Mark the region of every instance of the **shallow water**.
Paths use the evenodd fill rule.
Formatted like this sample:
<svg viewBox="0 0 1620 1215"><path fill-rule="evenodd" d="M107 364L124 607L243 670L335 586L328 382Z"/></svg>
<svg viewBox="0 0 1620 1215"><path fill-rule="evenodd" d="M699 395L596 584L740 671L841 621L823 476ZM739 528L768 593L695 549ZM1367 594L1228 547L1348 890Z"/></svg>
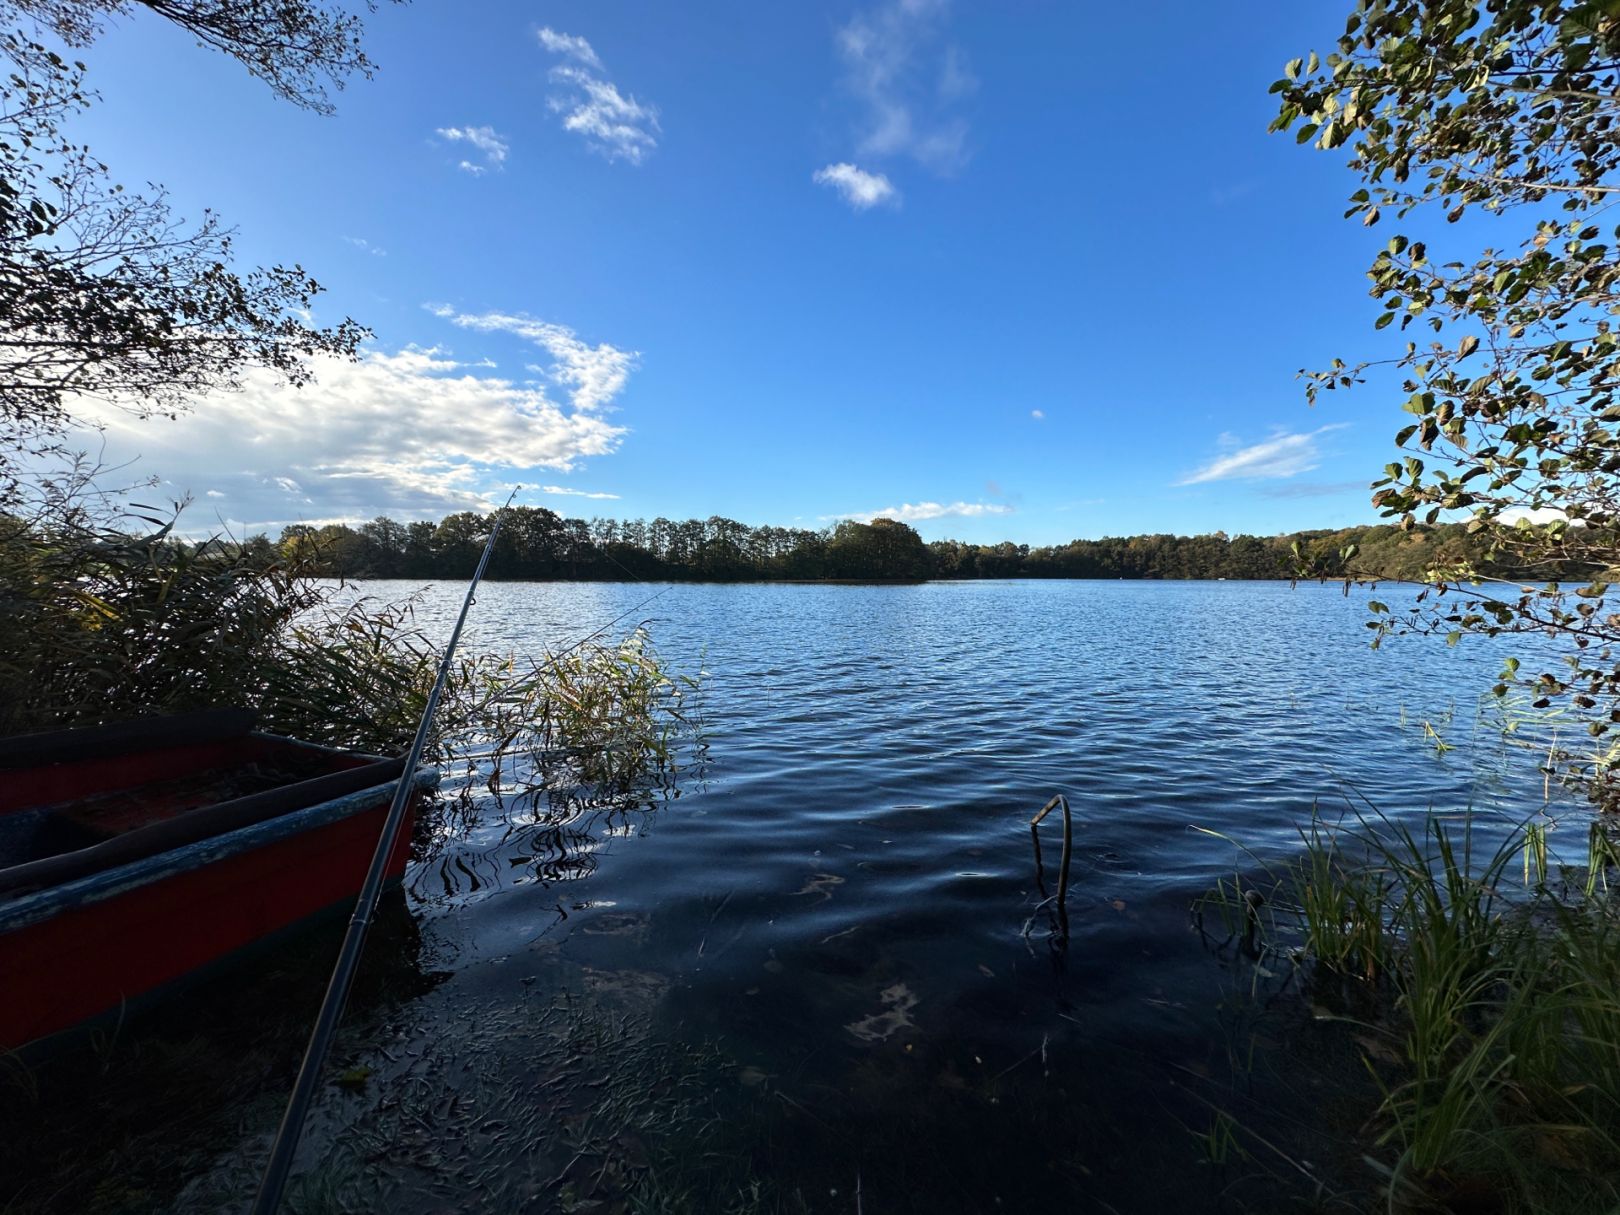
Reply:
<svg viewBox="0 0 1620 1215"><path fill-rule="evenodd" d="M1231 835L1260 857L1288 855L1313 808L1363 798L1391 815L1468 807L1518 817L1544 803L1533 757L1505 744L1482 703L1506 646L1412 638L1369 649L1364 592L1250 583L981 582L906 586L499 584L482 588L467 647L531 650L645 622L666 665L703 677L707 763L655 810L584 819L540 841L492 813L447 853L417 863L375 946L336 1055L335 1075L306 1136L293 1209L982 1211L1321 1209L1357 1201L1355 1053L1316 1022L1280 976L1193 930L1188 905L1215 877L1254 862L1194 826ZM172 1008L139 1017L90 1065L59 1064L35 1078L25 1137L75 1138L82 1155L5 1176L18 1209L234 1209L250 1194L337 931L329 925ZM1065 943L1049 905L1062 826L1044 823L1045 888L1038 884L1028 820L1060 790L1073 806L1076 840ZM424 590L417 620L445 634L461 588L439 584ZM1250 1134L1245 1156L1222 1149L1223 1110ZM363 589L392 600L419 588L388 582Z"/></svg>

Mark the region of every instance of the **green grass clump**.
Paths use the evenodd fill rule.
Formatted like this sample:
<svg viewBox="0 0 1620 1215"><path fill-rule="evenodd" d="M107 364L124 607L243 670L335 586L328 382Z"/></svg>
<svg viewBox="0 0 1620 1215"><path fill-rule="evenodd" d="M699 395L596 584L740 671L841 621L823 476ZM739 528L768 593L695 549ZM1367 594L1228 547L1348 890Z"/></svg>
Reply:
<svg viewBox="0 0 1620 1215"><path fill-rule="evenodd" d="M1620 1203L1620 908L1607 883L1617 852L1604 824L1592 825L1586 865L1552 872L1544 822L1531 822L1494 832L1495 847L1479 847L1483 829L1468 815L1450 819L1431 813L1418 828L1372 812L1331 823L1317 815L1302 833L1303 853L1287 866L1266 869L1267 892L1240 881L1223 882L1199 903L1200 912L1215 911L1262 952L1294 961L1318 1014L1340 1020L1367 1045L1362 1059L1377 1081L1379 1098L1367 1121L1367 1160L1382 1176L1392 1210L1610 1212Z"/></svg>

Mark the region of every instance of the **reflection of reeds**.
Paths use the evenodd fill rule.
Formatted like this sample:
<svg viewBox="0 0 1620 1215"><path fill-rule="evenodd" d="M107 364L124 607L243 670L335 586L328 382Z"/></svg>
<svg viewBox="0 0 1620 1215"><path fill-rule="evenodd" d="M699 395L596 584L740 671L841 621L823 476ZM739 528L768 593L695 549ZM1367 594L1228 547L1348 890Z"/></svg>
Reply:
<svg viewBox="0 0 1620 1215"><path fill-rule="evenodd" d="M437 808L427 847L438 863L413 887L420 896L452 898L481 889L499 889L515 879L560 880L590 873L601 838L630 831L631 815L681 795L680 777L702 763L706 750L695 702L696 680L668 674L640 628L617 644L587 644L534 660L469 660L460 676L442 756L459 774L447 783L458 795Z"/></svg>
<svg viewBox="0 0 1620 1215"><path fill-rule="evenodd" d="M695 705L696 680L670 674L640 627L618 642L585 641L560 652L533 657L463 653L452 668L426 757L448 771L443 791L459 794L428 809L417 853L438 854L445 896L504 885L513 859L523 856L522 871L544 878L574 876L590 866L594 839L578 825L586 818L608 815L678 795L676 776L690 754L700 760L705 752ZM437 650L416 628L409 608L363 600L327 614L316 612L295 626L284 651L267 670L268 688L260 710L268 727L332 745L391 751L407 743L435 673ZM470 843L492 812L503 822L505 838L493 843Z"/></svg>
<svg viewBox="0 0 1620 1215"><path fill-rule="evenodd" d="M1285 866L1264 868L1271 887L1261 947L1274 957L1294 957L1319 1006L1353 1001L1366 1065L1379 1082L1374 1144L1392 1202L1407 1202L1414 1193L1441 1209L1484 1186L1506 1203L1493 1209L1556 1212L1611 1211L1620 1197L1620 905L1610 898L1606 872L1620 857L1606 831L1591 831L1585 870L1564 870L1555 885L1550 880L1546 822L1533 820L1507 830L1494 850L1479 849L1475 821L1430 815L1416 828L1373 811L1331 823L1316 815L1302 832L1303 854ZM1232 931L1253 921L1252 885L1224 880L1197 908L1219 913Z"/></svg>

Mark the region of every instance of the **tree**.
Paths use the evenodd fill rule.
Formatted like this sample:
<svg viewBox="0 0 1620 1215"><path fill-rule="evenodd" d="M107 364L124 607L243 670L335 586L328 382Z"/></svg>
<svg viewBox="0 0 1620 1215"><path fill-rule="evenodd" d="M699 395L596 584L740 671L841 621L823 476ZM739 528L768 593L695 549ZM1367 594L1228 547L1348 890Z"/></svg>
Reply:
<svg viewBox="0 0 1620 1215"><path fill-rule="evenodd" d="M114 182L108 168L68 135L69 120L97 100L85 85L85 68L45 44L53 36L71 50L91 43L105 19L142 7L173 21L203 43L233 56L282 97L320 112L331 110L325 84L340 87L348 73L370 74L372 66L359 49L357 18L299 0L0 0L0 54L10 65L0 104L0 448L0 508L19 497L20 454L50 450L73 422L74 403L87 399L117 404L141 415L174 414L199 394L236 388L249 367L269 368L296 385L309 380L311 355L353 356L367 332L351 320L320 328L305 319L321 286L298 265L237 271L231 267L231 233L211 212L192 224L175 216L162 189L133 193Z"/></svg>
<svg viewBox="0 0 1620 1215"><path fill-rule="evenodd" d="M405 525L386 517L380 516L358 528L358 535L363 543L363 563L369 577L397 577L402 573L409 542L409 534Z"/></svg>
<svg viewBox="0 0 1620 1215"><path fill-rule="evenodd" d="M1374 504L1404 527L1466 514L1468 531L1486 541L1484 563L1466 556L1432 560L1424 578L1435 585L1410 617L1376 619L1379 635L1396 628L1463 634L1546 633L1563 643L1566 668L1523 673L1539 706L1559 697L1586 717L1593 736L1620 722L1620 618L1608 589L1620 560L1620 334L1620 231L1601 222L1620 197L1620 20L1612 4L1523 0L1358 0L1334 54L1292 61L1272 88L1282 102L1273 126L1321 149L1343 149L1361 182L1346 214L1368 224L1437 211L1453 226L1474 213L1508 229L1506 241L1469 255L1435 249L1447 230L1437 223L1391 238L1370 267L1371 293L1383 302L1376 324L1413 335L1393 359L1412 419L1395 438L1408 455L1374 484ZM1309 396L1363 382L1371 366L1338 361L1309 376ZM1486 562L1517 570L1525 583L1488 577ZM1510 662L1497 694L1521 679Z"/></svg>
<svg viewBox="0 0 1620 1215"><path fill-rule="evenodd" d="M917 532L905 523L885 518L877 518L868 523L849 521L839 523L828 547L828 558L832 577L854 579L924 579L929 574L929 552Z"/></svg>
<svg viewBox="0 0 1620 1215"><path fill-rule="evenodd" d="M429 521L414 521L407 525L407 536L404 561L404 575L411 578L433 577L436 573L436 555L434 549L434 540L436 533L436 525Z"/></svg>
<svg viewBox="0 0 1620 1215"><path fill-rule="evenodd" d="M435 576L462 579L469 577L476 566L488 539L492 518L463 510L447 516L438 524L434 534Z"/></svg>
<svg viewBox="0 0 1620 1215"><path fill-rule="evenodd" d="M534 578L548 578L556 575L563 546L562 519L549 509L515 505L507 510L503 519L502 532L492 559L490 573L496 576Z"/></svg>
<svg viewBox="0 0 1620 1215"><path fill-rule="evenodd" d="M361 49L362 21L344 9L301 0L7 0L3 7L31 19L75 50L90 45L102 31L104 20L144 9L171 21L203 45L233 57L281 98L325 115L334 111L326 86L341 89L351 73L370 80L376 67Z"/></svg>
<svg viewBox="0 0 1620 1215"><path fill-rule="evenodd" d="M704 577L712 579L727 579L741 577L748 573L747 547L749 542L749 529L739 522L718 516L713 516L703 523L703 536L697 555L697 564Z"/></svg>

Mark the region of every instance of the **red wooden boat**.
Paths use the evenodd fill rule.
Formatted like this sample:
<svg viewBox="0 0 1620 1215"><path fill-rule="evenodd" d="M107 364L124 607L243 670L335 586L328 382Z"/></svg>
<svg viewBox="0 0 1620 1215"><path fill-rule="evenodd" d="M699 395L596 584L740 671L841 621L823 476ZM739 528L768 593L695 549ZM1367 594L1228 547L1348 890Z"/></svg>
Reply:
<svg viewBox="0 0 1620 1215"><path fill-rule="evenodd" d="M253 731L251 712L226 710L0 740L0 1049L16 1048L106 1013L293 924L355 897L399 780L411 780L415 803L438 779L430 768L404 775L404 761L347 752ZM397 881L408 859L409 823L390 857L389 877Z"/></svg>

